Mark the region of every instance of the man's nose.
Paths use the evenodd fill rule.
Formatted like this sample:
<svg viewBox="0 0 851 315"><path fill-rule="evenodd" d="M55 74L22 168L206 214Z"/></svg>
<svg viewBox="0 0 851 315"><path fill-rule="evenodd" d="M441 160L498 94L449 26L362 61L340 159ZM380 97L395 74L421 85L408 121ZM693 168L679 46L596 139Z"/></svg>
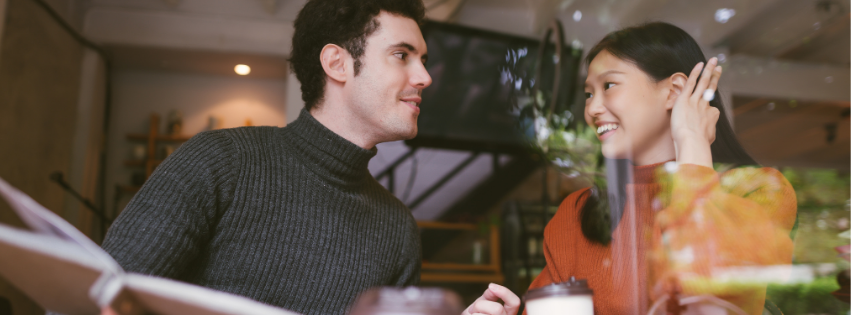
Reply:
<svg viewBox="0 0 851 315"><path fill-rule="evenodd" d="M431 77L427 71L424 64L418 63L413 69L410 77L410 81L411 85L419 89L423 89L431 85L432 81Z"/></svg>

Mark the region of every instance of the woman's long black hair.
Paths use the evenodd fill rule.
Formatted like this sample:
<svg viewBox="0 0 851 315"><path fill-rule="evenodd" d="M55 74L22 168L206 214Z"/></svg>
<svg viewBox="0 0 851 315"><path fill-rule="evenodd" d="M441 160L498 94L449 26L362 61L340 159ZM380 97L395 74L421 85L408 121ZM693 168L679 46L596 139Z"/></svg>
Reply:
<svg viewBox="0 0 851 315"><path fill-rule="evenodd" d="M678 27L664 22L653 22L638 26L626 28L609 34L590 50L585 60L588 65L600 52L605 51L622 60L631 62L658 82L678 73L689 74L695 65L700 62L706 63L706 59L697 43L690 35ZM606 245L610 243L612 231L616 228L623 214L626 201L626 186L630 181L629 170L632 166L631 162L626 160L608 160L606 164L608 189L596 186L590 190L590 195L581 211L581 225L583 234L590 240ZM711 145L712 161L743 165L756 165L757 163L741 146L729 121L718 91L715 91L715 97L709 104L718 109L721 114L716 124L716 139Z"/></svg>

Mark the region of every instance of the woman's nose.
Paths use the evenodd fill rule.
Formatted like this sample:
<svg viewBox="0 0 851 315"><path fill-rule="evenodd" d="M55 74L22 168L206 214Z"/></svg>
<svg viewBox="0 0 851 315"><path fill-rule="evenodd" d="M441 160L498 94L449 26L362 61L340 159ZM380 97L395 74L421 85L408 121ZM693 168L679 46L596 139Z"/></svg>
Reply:
<svg viewBox="0 0 851 315"><path fill-rule="evenodd" d="M590 116L595 117L603 114L606 110L605 106L603 106L602 102L599 97L591 97L586 104L586 111Z"/></svg>

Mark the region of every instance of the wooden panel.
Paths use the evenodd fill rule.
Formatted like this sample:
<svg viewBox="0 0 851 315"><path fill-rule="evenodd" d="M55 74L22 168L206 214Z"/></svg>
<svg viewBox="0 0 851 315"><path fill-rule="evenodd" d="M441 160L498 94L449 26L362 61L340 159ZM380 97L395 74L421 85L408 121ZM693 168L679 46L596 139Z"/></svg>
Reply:
<svg viewBox="0 0 851 315"><path fill-rule="evenodd" d="M498 275L476 274L448 274L426 273L421 273L421 282L463 282L468 283L472 282L489 283L495 283L500 284L504 281L504 277L500 274Z"/></svg>
<svg viewBox="0 0 851 315"><path fill-rule="evenodd" d="M827 168L848 170L851 159L849 148L851 130L847 116L843 116L843 112L849 110L850 102L813 102L779 99L734 97L737 135L745 149L760 163L767 166L789 166ZM837 128L835 138L832 142L827 142L829 124L835 124Z"/></svg>
<svg viewBox="0 0 851 315"><path fill-rule="evenodd" d="M473 224L455 223L451 223L432 221L418 221L417 224L421 229L438 229L461 230L473 230L473 231L477 230L477 226Z"/></svg>
<svg viewBox="0 0 851 315"><path fill-rule="evenodd" d="M433 270L438 272L423 272L421 275L421 281L426 282L488 282L503 283L504 277L501 272L500 246L499 229L497 225L489 225L489 240L490 264L486 265L447 263L437 263L423 262L422 267L423 270ZM479 226L472 224L451 223L428 221L420 221L417 223L420 228L461 230L477 230ZM479 273L465 273L470 271Z"/></svg>
<svg viewBox="0 0 851 315"><path fill-rule="evenodd" d="M421 265L423 270L447 270L470 271L484 271L499 272L499 265L494 266L492 265L481 265L469 264L447 263L433 263L425 262Z"/></svg>
<svg viewBox="0 0 851 315"><path fill-rule="evenodd" d="M49 209L61 212L64 207L67 194L47 177L53 172L58 171L68 174L76 128L83 48L53 20L34 0L7 0L6 5L6 19L0 22L3 26L2 42L0 46L0 176ZM0 278L0 296L10 299L15 314L45 314L43 310L4 280ZM0 222L17 226L23 225L4 202L0 202Z"/></svg>
<svg viewBox="0 0 851 315"><path fill-rule="evenodd" d="M155 137L155 141L166 142L181 142L188 141L192 136L159 135ZM128 140L139 141L147 141L149 136L150 135L144 134L130 134L126 136Z"/></svg>

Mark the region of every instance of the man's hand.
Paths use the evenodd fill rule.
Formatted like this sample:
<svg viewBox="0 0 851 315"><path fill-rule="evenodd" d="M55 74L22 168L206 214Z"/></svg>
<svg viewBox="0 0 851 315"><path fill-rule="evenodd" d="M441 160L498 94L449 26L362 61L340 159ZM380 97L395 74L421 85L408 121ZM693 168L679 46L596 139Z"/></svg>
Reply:
<svg viewBox="0 0 851 315"><path fill-rule="evenodd" d="M520 304L520 300L518 296L505 287L492 283L491 283L483 295L467 308L461 315L474 315L478 314L489 315L516 315ZM504 304L500 304L498 300L502 300Z"/></svg>

